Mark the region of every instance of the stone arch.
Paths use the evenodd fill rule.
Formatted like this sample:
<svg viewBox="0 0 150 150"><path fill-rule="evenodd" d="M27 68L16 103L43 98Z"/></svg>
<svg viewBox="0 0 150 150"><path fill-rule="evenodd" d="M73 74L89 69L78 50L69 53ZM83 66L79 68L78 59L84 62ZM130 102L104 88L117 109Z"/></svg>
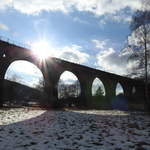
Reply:
<svg viewBox="0 0 150 150"><path fill-rule="evenodd" d="M116 95L117 97L119 94L123 94L124 96L124 90L123 86L119 81L116 85L116 91L115 89Z"/></svg>
<svg viewBox="0 0 150 150"><path fill-rule="evenodd" d="M8 99L9 103L14 104L16 103L17 104L21 103L26 104L33 104L37 103L41 104L42 103L41 99L45 99L46 95L43 93L45 84L44 84L45 82L43 74L41 70L34 64L28 61L22 60L17 60L10 63L10 64L6 71L4 78L5 79L6 88L4 88L4 98L7 99ZM9 82L9 81L13 81L14 82ZM34 72L34 73L31 72L35 71ZM21 99L20 101L18 100Z"/></svg>
<svg viewBox="0 0 150 150"><path fill-rule="evenodd" d="M18 72L19 76L23 78L23 74L30 75L31 75L35 78L37 78L37 79L37 80L32 80L33 83L34 85L32 86L30 84L32 84L31 81L29 84L29 86L33 87L35 86L35 82L34 84L34 82L38 80L38 79L39 78L40 78L44 81L43 82L45 82L44 79L44 77L42 71L34 64L28 61L24 60L18 60L14 61L11 63L10 64L6 71L4 78L5 79L6 79L17 82L19 81L23 84L24 83L20 80L17 81L17 79L15 79L17 76L13 79L11 77L12 75L16 75L15 71ZM34 70L34 74L32 73ZM20 75L19 73L20 71ZM26 86L26 83L25 84Z"/></svg>
<svg viewBox="0 0 150 150"><path fill-rule="evenodd" d="M92 84L91 85L91 90L92 98L90 102L91 102L92 107L99 109L105 109L108 105L106 97L106 90L105 86L104 81L97 77L96 76L93 80Z"/></svg>
<svg viewBox="0 0 150 150"><path fill-rule="evenodd" d="M101 80L97 77L93 80L91 89L92 95L93 96L97 94L98 95L105 96L106 94L105 86L104 85L102 81L103 80ZM97 90L98 93L96 93Z"/></svg>
<svg viewBox="0 0 150 150"><path fill-rule="evenodd" d="M41 64L41 62L35 58L31 57L33 56L27 56L29 57L25 57L21 58L23 57L19 58L21 57L15 58L11 58L8 60L4 62L3 63L4 66L3 67L0 71L3 70L1 74L1 79L4 79L5 75L7 70L11 64L17 61L25 61L30 63L37 67L41 72L44 78L44 80L47 78L48 74L48 72L44 70L47 70L44 68L44 64Z"/></svg>
<svg viewBox="0 0 150 150"><path fill-rule="evenodd" d="M68 98L71 97L75 98L79 97L81 93L81 89L80 82L78 78L75 74L76 73L74 73L70 71L66 70L62 72L59 78L57 86L58 94L58 99Z"/></svg>

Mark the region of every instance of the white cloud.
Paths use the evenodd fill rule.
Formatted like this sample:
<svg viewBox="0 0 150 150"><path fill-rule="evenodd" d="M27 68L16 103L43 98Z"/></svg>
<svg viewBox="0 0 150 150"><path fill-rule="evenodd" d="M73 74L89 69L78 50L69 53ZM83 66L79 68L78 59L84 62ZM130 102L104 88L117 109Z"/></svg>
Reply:
<svg viewBox="0 0 150 150"><path fill-rule="evenodd" d="M0 30L3 30L8 31L9 29L9 27L4 24L0 24Z"/></svg>
<svg viewBox="0 0 150 150"><path fill-rule="evenodd" d="M79 11L83 11L90 12L96 15L96 16L100 16L106 14L114 14L119 11L127 7L133 10L140 8L140 0L112 0L89 0L54 0L56 1L50 0L27 0L1 0L0 8L2 9L6 8L11 7L23 13L30 14L36 14L44 10L47 11L61 11L66 13L74 10L75 9Z"/></svg>
<svg viewBox="0 0 150 150"><path fill-rule="evenodd" d="M46 0L31 0L33 1L29 0L25 0L27 1L21 0L13 0L12 5L13 8L23 13L30 14L37 14L42 11L59 11L66 12L68 11L65 5L64 6L64 1L62 0L56 0L54 1L50 0L52 1Z"/></svg>
<svg viewBox="0 0 150 150"><path fill-rule="evenodd" d="M130 64L128 64L128 59L132 52L131 52L127 49L125 50L129 52L120 53L116 52L113 48L109 48L105 50L101 50L97 55L97 61L96 66L100 69L105 71L114 73L122 75L127 74L129 67L129 65L132 65Z"/></svg>
<svg viewBox="0 0 150 150"><path fill-rule="evenodd" d="M121 10L117 13L118 12L114 13L110 13L102 16L100 19L99 23L100 27L103 27L107 22L111 20L118 23L130 23L131 19L132 19L132 15L134 11L130 9L131 10L126 10L126 11L123 9Z"/></svg>
<svg viewBox="0 0 150 150"><path fill-rule="evenodd" d="M112 20L113 20L119 23L122 22L130 22L132 18L133 17L125 14L116 14L118 15L111 16Z"/></svg>
<svg viewBox="0 0 150 150"><path fill-rule="evenodd" d="M85 20L83 20L78 17L74 17L73 20L75 22L77 22L83 24L90 24Z"/></svg>
<svg viewBox="0 0 150 150"><path fill-rule="evenodd" d="M96 56L96 62L95 64L98 69L122 75L127 75L134 67L135 69L138 64L135 60L129 61L129 57L133 54L133 50L130 48L125 48L118 52L111 47L110 46L109 39L105 40L102 40L104 41L98 40L92 40L92 41L95 45L95 46L99 51Z"/></svg>
<svg viewBox="0 0 150 150"><path fill-rule="evenodd" d="M7 8L5 7L11 7L12 5L12 0L1 0L0 5L0 9L3 10Z"/></svg>
<svg viewBox="0 0 150 150"><path fill-rule="evenodd" d="M89 57L89 56L87 53L83 52L82 51L82 47L78 45L70 45L72 46L67 46L61 49L62 50L56 50L58 51L54 53L54 56L65 60L68 61L76 63L82 64L86 62L87 62L87 61Z"/></svg>
<svg viewBox="0 0 150 150"><path fill-rule="evenodd" d="M102 40L104 41L98 40L94 39L96 40L92 40L92 42L96 45L94 46L98 49L104 49L106 45L108 40Z"/></svg>

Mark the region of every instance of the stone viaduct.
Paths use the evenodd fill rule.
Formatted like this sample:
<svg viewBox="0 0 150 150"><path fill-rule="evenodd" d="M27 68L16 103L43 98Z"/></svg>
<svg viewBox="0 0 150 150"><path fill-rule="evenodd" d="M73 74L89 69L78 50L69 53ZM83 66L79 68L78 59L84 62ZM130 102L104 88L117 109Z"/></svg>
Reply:
<svg viewBox="0 0 150 150"><path fill-rule="evenodd" d="M41 71L43 75L45 83L45 91L48 95L49 99L50 102L55 101L58 99L58 93L57 86L59 79L61 75L64 71L69 71L73 73L79 79L81 91L80 98L82 102L82 105L89 106L92 98L91 89L93 81L96 77L100 79L105 87L106 99L110 104L113 97L115 97L115 92L117 83L119 83L122 85L124 92L124 96L131 98L133 95L133 86L135 89L134 96L139 99L141 98L144 102L144 87L142 82L125 77L106 72L95 69L85 66L65 61L57 58L51 57L47 58L45 62L40 61L38 57L30 50L16 45L15 44L11 44L5 41L0 40L0 79L3 80L6 72L11 63L12 63L17 60L23 60L28 61L32 63L38 67ZM132 99L129 100L132 101Z"/></svg>

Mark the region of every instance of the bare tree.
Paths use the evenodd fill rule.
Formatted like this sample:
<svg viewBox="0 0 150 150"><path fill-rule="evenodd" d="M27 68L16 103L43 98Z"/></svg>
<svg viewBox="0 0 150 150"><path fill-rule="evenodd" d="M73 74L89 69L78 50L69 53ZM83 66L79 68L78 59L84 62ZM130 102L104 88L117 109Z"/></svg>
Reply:
<svg viewBox="0 0 150 150"><path fill-rule="evenodd" d="M134 45L132 45L132 48L136 51L138 48L139 50L139 55L137 55L140 60L139 67L143 66L145 70L145 93L146 103L149 104L148 86L148 56L150 56L150 9L150 5L149 1L145 0L143 3L141 10L137 10L133 16L132 19L130 27L133 35ZM134 54L135 56L135 53Z"/></svg>
<svg viewBox="0 0 150 150"><path fill-rule="evenodd" d="M43 79L41 77L38 82L35 86L35 88L41 91L43 91L44 87L45 84Z"/></svg>
<svg viewBox="0 0 150 150"><path fill-rule="evenodd" d="M77 80L71 84L66 84L62 81L64 80L59 80L58 88L58 92L59 98L64 98L73 97L77 98L80 94L81 90L80 88L80 84L78 80Z"/></svg>

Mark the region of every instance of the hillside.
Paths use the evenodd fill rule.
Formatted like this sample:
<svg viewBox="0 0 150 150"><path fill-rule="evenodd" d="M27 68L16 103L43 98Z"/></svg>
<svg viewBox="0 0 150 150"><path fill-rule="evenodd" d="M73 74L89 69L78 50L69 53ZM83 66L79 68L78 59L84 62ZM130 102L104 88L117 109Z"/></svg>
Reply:
<svg viewBox="0 0 150 150"><path fill-rule="evenodd" d="M29 104L34 102L35 103L39 103L46 98L46 94L41 91L38 90L18 83L6 80L2 81L1 79L0 82L0 89L1 101L3 101L6 105L6 103L9 104L13 105L14 104L20 105L21 104Z"/></svg>

